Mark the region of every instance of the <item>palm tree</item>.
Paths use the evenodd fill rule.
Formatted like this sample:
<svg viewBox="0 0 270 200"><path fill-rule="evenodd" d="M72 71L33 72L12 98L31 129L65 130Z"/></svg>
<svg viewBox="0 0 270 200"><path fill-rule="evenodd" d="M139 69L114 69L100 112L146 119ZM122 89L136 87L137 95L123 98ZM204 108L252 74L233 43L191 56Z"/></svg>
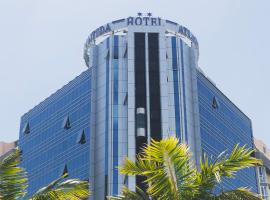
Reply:
<svg viewBox="0 0 270 200"><path fill-rule="evenodd" d="M124 188L122 194L116 197L108 197L109 199L114 200L118 199L121 200L146 200L150 199L165 200L262 200L258 195L251 192L246 188L240 188L230 191L223 191L217 194L213 190L222 182L223 178L234 178L237 171L246 168L261 165L261 161L251 156L253 150L247 149L245 146L241 147L237 144L230 154L222 153L212 162L210 160L206 155L203 156L200 163L200 170L191 162L191 155L187 146L179 143L178 139L172 137L170 138L159 141L152 140L150 145L146 145L137 156L136 162L127 159L124 165L119 168L121 173L126 175L133 176L137 175L146 177L145 181L148 185L148 189L145 193L137 187L137 193Z"/></svg>
<svg viewBox="0 0 270 200"><path fill-rule="evenodd" d="M42 188L29 199L30 200L54 200L59 199L78 200L85 199L88 197L89 193L89 189L88 182L86 181L81 181L77 179L71 179L64 181L62 180L68 176L68 174L67 173L47 186L43 188Z"/></svg>
<svg viewBox="0 0 270 200"><path fill-rule="evenodd" d="M23 199L27 192L27 175L23 168L19 167L20 156L20 152L17 148L4 158L0 160L0 200L8 200ZM87 181L83 181L76 179L71 179L63 181L69 174L64 174L64 175L47 186L42 188L33 195L29 200L61 200L65 199L72 200L77 200L86 199L89 195L89 185Z"/></svg>
<svg viewBox="0 0 270 200"><path fill-rule="evenodd" d="M12 200L25 195L26 194L27 182L27 178L26 173L22 168L18 167L18 165L20 157L20 153L18 149L16 149L0 160L0 199L8 199Z"/></svg>

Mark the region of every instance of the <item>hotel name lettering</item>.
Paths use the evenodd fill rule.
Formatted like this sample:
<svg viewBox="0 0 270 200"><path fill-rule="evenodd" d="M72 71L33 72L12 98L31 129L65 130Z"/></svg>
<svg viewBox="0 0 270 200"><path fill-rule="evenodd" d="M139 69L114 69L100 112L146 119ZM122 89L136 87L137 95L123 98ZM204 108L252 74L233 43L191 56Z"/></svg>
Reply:
<svg viewBox="0 0 270 200"><path fill-rule="evenodd" d="M140 26L138 25L151 26L160 26L161 24L161 18L145 17L129 17L126 19L127 25L127 26L131 26L133 25Z"/></svg>
<svg viewBox="0 0 270 200"><path fill-rule="evenodd" d="M126 21L125 22L127 27L128 26L159 26L163 25L160 23L162 22L161 18L157 17L150 17L138 16L136 17L129 17L125 19L121 20L118 20L118 23ZM113 31L111 27L111 24L107 24L104 26L102 26L98 28L94 31L91 34L88 39L89 41L93 41L94 40L98 37L102 35ZM177 32L185 36L191 40L195 45L198 45L197 40L190 31L186 28L182 26L178 25L179 27Z"/></svg>

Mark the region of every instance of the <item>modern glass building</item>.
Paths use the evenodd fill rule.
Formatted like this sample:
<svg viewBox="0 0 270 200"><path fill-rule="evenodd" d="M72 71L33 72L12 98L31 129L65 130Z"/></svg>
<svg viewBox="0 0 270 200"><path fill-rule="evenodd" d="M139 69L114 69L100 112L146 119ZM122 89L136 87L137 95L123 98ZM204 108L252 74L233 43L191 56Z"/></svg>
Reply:
<svg viewBox="0 0 270 200"><path fill-rule="evenodd" d="M131 189L135 190L135 185L141 185L142 180L138 177L125 177L118 172L117 167L123 163L125 156L135 161L135 155L139 152L142 145L149 142L151 137L157 140L174 135L190 146L195 164L199 164L199 158L204 153L215 156L225 150L230 150L238 143L253 147L251 120L242 112L204 75L198 67L199 47L196 37L185 27L169 20L153 17L149 12L146 16L138 12L138 16L125 18L117 20L100 27L91 33L86 42L84 52L84 56L88 69L53 95L24 115L21 120L20 139L19 144L23 151L23 159L22 166L26 168L30 176L29 189L31 193L68 171L70 176L88 180L92 183L93 199L105 199L105 196L119 194L123 185L127 185ZM255 169L248 169L240 172L236 179L232 181L227 180L222 187L227 189L249 186L254 192L258 192L256 173Z"/></svg>

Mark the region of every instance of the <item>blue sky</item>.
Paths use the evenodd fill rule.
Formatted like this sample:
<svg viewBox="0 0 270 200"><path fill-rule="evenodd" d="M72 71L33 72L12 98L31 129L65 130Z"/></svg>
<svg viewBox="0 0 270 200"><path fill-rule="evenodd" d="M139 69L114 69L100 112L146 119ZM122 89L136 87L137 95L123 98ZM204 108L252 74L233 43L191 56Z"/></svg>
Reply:
<svg viewBox="0 0 270 200"><path fill-rule="evenodd" d="M116 0L112 1L104 0L93 1L89 0L48 0L44 1L28 0L1 0L0 5L0 109L0 141L11 141L18 138L20 116L86 69L83 59L83 45L89 33L100 25L113 20L137 14L137 12L152 12L154 16L158 16L175 21L187 27L197 36L200 47L199 65L204 71L233 102L252 119L254 135L270 145L270 128L269 123L270 103L270 28L269 24L270 14L270 0L191 0L187 1L181 0L149 0L145 1L139 0Z"/></svg>

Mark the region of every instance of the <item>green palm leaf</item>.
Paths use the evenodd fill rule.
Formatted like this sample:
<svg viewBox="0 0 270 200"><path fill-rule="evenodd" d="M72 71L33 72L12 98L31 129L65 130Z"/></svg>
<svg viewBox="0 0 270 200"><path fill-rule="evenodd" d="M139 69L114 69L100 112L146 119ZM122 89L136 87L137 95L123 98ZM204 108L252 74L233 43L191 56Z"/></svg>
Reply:
<svg viewBox="0 0 270 200"><path fill-rule="evenodd" d="M150 198L144 191L137 187L137 191L136 192L132 191L130 191L127 187L123 187L122 195L121 195L114 197L108 197L108 200L150 200Z"/></svg>
<svg viewBox="0 0 270 200"><path fill-rule="evenodd" d="M3 199L14 200L20 197L22 197L26 194L27 182L26 172L21 168L17 165L19 165L20 155L20 150L16 149L2 159L0 161L0 199Z"/></svg>
<svg viewBox="0 0 270 200"><path fill-rule="evenodd" d="M62 180L68 176L68 174L66 174L54 181L46 187L42 188L35 194L29 199L32 200L77 200L86 199L89 195L89 185L87 181L83 181L76 179L72 179L64 181Z"/></svg>
<svg viewBox="0 0 270 200"><path fill-rule="evenodd" d="M201 160L200 169L197 173L196 178L196 184L200 186L200 192L199 196L206 196L211 194L216 185L220 183L224 177L232 178L235 177L236 172L242 169L249 167L261 165L262 163L261 161L251 156L253 150L245 148L245 146L241 147L238 145L236 145L231 154L226 154L223 152L211 163L206 155Z"/></svg>
<svg viewBox="0 0 270 200"><path fill-rule="evenodd" d="M187 146L183 144L179 144L178 139L173 137L159 141L152 140L150 145L143 148L143 152L137 156L137 159L135 163L127 159L125 164L120 168L120 172L124 174L131 175L142 175L147 177L145 182L148 183L148 193L152 196L156 198L164 199L180 199L184 197L189 193L196 193L196 187L193 183L195 179L191 175L195 173L192 167L192 163L190 160L190 155Z"/></svg>
<svg viewBox="0 0 270 200"><path fill-rule="evenodd" d="M251 192L247 189L245 188L240 188L231 191L223 192L219 195L212 199L219 200L262 200L262 198L258 195Z"/></svg>
<svg viewBox="0 0 270 200"><path fill-rule="evenodd" d="M24 169L20 168L19 165L21 153L18 149L16 149L10 153L5 157L0 160L0 200L12 200L23 199L26 193L27 185L27 175ZM79 200L87 198L89 195L89 185L87 181L83 181L76 179L72 179L64 181L62 180L68 176L68 174L66 174L54 181L49 185L39 190L30 200L66 200L64 199L71 200Z"/></svg>
<svg viewBox="0 0 270 200"><path fill-rule="evenodd" d="M221 153L215 160L209 159L205 154L201 160L199 170L192 164L190 154L186 145L182 144L175 138L170 138L159 141L152 140L150 145L144 146L142 153L138 154L137 157L136 162L127 159L124 165L120 167L120 173L131 176L145 176L146 178L145 182L148 184L147 195L142 197L140 190L134 192L124 188L122 195L115 197L110 197L110 199L117 199L124 200L128 199L135 200L141 200L151 198L151 199L164 200L238 200L260 200L261 198L257 195L244 188L239 188L232 191L223 192L220 194L215 194L213 191L222 181L224 177L233 178L238 171L244 168L257 166L263 163L250 155L254 152L244 146L242 147L236 145L231 154Z"/></svg>

